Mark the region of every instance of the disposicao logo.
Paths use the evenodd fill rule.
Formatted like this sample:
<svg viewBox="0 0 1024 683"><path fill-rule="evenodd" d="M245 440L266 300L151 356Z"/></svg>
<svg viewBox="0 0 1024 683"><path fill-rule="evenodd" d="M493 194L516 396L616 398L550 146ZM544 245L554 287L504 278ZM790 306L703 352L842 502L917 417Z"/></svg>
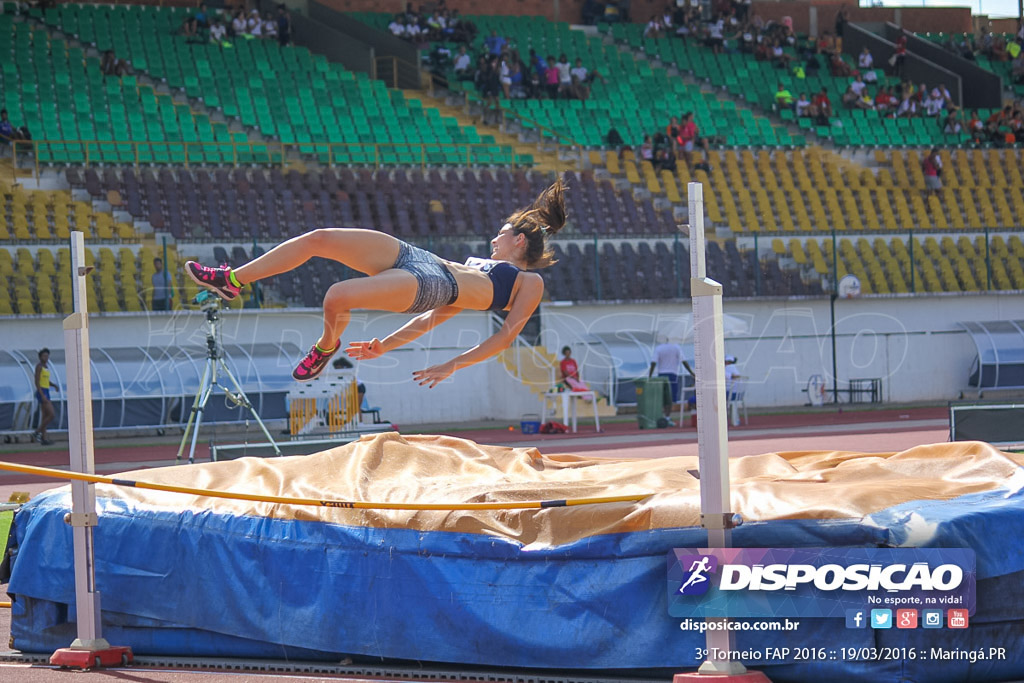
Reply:
<svg viewBox="0 0 1024 683"><path fill-rule="evenodd" d="M969 549L889 548L675 548L668 554L668 590L669 614L680 617L847 616L849 628L919 628L920 622L896 624L895 611L884 625L873 620L870 609L898 607L915 610L915 617L932 605L964 610L968 617L974 609L976 576L974 551ZM850 610L863 610L862 622Z"/></svg>
<svg viewBox="0 0 1024 683"><path fill-rule="evenodd" d="M712 555L691 555L678 558L678 559L685 572L682 583L677 593L681 595L702 595L706 593L711 585L710 576L716 571L718 564L718 558Z"/></svg>

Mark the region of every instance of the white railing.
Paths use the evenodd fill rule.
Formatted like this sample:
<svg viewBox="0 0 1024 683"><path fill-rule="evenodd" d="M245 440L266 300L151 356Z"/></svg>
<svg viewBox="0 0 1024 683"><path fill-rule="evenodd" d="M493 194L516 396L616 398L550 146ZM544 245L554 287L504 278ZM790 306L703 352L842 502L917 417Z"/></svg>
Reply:
<svg viewBox="0 0 1024 683"><path fill-rule="evenodd" d="M518 334L513 341L512 348L512 360L516 375L519 379L524 379L523 368L524 353L538 367L546 369L548 376L548 387L554 387L556 380L555 365L536 348L524 341ZM504 325L505 321L492 311L491 316L491 322L499 329Z"/></svg>

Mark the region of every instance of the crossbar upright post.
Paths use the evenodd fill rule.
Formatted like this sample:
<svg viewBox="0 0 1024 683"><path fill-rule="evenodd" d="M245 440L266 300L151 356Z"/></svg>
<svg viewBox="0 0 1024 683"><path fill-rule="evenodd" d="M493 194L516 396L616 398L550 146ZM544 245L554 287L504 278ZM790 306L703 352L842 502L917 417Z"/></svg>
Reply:
<svg viewBox="0 0 1024 683"><path fill-rule="evenodd" d="M49 660L52 664L83 669L130 662L132 658L131 649L124 647L113 647L102 637L100 592L96 589L93 528L97 525L94 484L83 481L72 481L72 511L67 519L73 530L73 546L77 637L69 648L58 649ZM91 388L91 367L89 353L89 331L86 277L91 269L86 264L83 232L71 232L71 251L73 311L63 322L66 362L70 471L91 474L95 474Z"/></svg>
<svg viewBox="0 0 1024 683"><path fill-rule="evenodd" d="M722 285L707 276L705 246L703 189L700 182L691 182L688 187L691 293L693 302L696 405L698 444L699 481L702 525L708 532L708 548L729 548L731 544L735 516L731 513L724 359L724 343ZM709 626L705 632L707 657L696 673L675 674L674 681L678 683L706 678L721 683L740 681L751 683L768 682L761 672L748 672L744 666L729 655L736 650L734 632L729 629L729 617L704 617Z"/></svg>

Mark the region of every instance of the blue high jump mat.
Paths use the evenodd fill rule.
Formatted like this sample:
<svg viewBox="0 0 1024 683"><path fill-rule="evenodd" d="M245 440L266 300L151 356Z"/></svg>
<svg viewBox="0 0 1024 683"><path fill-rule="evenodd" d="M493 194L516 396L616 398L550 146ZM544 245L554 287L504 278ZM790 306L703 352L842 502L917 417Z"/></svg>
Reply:
<svg viewBox="0 0 1024 683"><path fill-rule="evenodd" d="M96 581L101 598L104 637L112 644L131 646L137 655L383 660L537 669L670 672L698 666L706 638L668 614L666 557L672 549L706 547L706 532L699 527L699 481L691 475L697 458L603 459L483 445L457 438L384 433L314 455L268 459L252 458L124 473L119 478L166 485L303 499L411 503L513 502L641 495L640 501L516 510L371 510L236 500L97 484ZM954 682L1024 677L1024 494L1024 456L1006 454L982 442L957 442L883 454L836 452L771 453L731 460L732 506L746 521L733 532L734 546L756 548L971 548L976 554L977 601L969 628L957 631L848 629L842 618L804 618L796 631L738 631L736 649L790 648L790 656L754 663L775 681L821 680ZM41 493L16 514L12 531L12 646L24 652L52 652L75 639L75 607L69 487ZM1010 658L971 661L897 657L876 661L797 658L798 648L837 647L855 648L1007 648Z"/></svg>

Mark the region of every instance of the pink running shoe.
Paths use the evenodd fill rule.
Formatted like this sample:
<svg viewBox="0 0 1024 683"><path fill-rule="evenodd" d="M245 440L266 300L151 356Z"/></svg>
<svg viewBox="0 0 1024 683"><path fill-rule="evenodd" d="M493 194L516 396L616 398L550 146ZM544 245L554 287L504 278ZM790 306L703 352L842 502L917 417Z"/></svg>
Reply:
<svg viewBox="0 0 1024 683"><path fill-rule="evenodd" d="M198 284L214 292L227 302L234 299L240 294L240 288L235 286L230 279L231 268L225 265L217 268L209 268L193 261L187 261L185 265L185 272Z"/></svg>
<svg viewBox="0 0 1024 683"><path fill-rule="evenodd" d="M320 350L315 343L308 354L303 358L293 372L293 378L298 381L303 382L312 380L319 376L333 355L337 352L340 347L340 338L332 350L325 352Z"/></svg>

